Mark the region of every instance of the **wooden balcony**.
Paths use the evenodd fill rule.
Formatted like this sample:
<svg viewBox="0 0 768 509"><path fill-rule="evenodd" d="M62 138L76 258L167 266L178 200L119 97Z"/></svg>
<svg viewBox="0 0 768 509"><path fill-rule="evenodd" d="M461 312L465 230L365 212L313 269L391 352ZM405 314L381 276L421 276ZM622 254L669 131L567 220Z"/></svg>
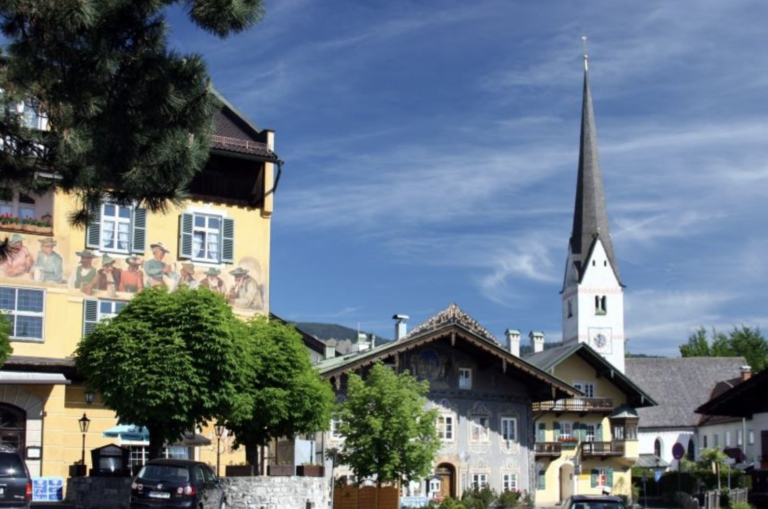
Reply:
<svg viewBox="0 0 768 509"><path fill-rule="evenodd" d="M562 451L562 444L559 442L535 442L534 445L535 457L559 457Z"/></svg>
<svg viewBox="0 0 768 509"><path fill-rule="evenodd" d="M533 402L533 412L553 412L562 413L571 412L583 414L590 413L609 413L613 411L614 407L612 398L575 398L571 399L557 400L538 402Z"/></svg>
<svg viewBox="0 0 768 509"><path fill-rule="evenodd" d="M596 457L604 458L609 457L624 456L626 448L625 447L625 443L620 441L616 441L612 442L582 442L582 454L583 458Z"/></svg>

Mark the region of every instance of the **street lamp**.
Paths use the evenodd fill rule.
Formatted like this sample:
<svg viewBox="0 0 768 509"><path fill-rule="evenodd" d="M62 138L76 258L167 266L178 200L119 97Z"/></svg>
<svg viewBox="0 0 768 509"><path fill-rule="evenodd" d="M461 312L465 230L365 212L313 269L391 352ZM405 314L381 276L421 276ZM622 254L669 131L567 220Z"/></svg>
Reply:
<svg viewBox="0 0 768 509"><path fill-rule="evenodd" d="M84 413L82 418L78 420L81 433L82 433L82 450L81 463L85 470L85 444L86 434L88 431L90 423L90 420L85 413Z"/></svg>
<svg viewBox="0 0 768 509"><path fill-rule="evenodd" d="M220 446L221 438L225 430L225 426L221 423L217 423L214 428L215 434L217 438L217 458L216 471L217 477L220 476Z"/></svg>

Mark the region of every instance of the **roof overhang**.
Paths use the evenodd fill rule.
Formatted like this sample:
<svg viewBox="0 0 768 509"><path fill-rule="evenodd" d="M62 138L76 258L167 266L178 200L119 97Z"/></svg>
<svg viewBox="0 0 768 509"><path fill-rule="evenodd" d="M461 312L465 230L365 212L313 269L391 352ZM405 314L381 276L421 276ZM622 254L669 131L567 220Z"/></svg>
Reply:
<svg viewBox="0 0 768 509"><path fill-rule="evenodd" d="M502 372L510 376L524 379L537 390L532 390L532 401L539 401L583 396L580 391L556 377L513 355L501 347L479 337L460 324L452 323L443 327L387 344L360 354L350 356L346 360L333 362L325 368L321 364L318 369L324 377L329 378L368 367L379 361L395 357L399 354L439 340L449 339L453 347L460 341L497 359Z"/></svg>
<svg viewBox="0 0 768 509"><path fill-rule="evenodd" d="M35 385L68 385L72 382L66 378L64 374L58 373L48 373L21 371L0 371L0 384Z"/></svg>
<svg viewBox="0 0 768 509"><path fill-rule="evenodd" d="M765 396L765 392L768 387L768 369L760 373L728 390L697 408L695 412L701 414L734 417L743 417L747 418L757 413L768 413L768 400Z"/></svg>

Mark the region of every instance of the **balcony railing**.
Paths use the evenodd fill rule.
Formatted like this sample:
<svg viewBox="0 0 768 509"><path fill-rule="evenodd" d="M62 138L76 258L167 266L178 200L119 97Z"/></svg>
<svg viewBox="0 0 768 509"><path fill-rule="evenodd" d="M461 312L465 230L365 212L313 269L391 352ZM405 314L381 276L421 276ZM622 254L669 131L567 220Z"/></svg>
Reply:
<svg viewBox="0 0 768 509"><path fill-rule="evenodd" d="M612 398L575 398L568 399L538 402L533 403L533 412L575 412L579 413L594 412L600 412L607 413L613 411L614 406Z"/></svg>
<svg viewBox="0 0 768 509"><path fill-rule="evenodd" d="M560 455L562 451L562 444L559 442L535 442L534 445L535 456L547 456L556 457Z"/></svg>
<svg viewBox="0 0 768 509"><path fill-rule="evenodd" d="M601 457L614 456L623 456L625 453L625 442L616 441L614 442L582 442L582 453L583 457L593 457L597 456Z"/></svg>
<svg viewBox="0 0 768 509"><path fill-rule="evenodd" d="M268 150L268 145L265 143L217 135L213 135L211 138L213 143L217 145L226 147L237 148L248 151L255 150Z"/></svg>

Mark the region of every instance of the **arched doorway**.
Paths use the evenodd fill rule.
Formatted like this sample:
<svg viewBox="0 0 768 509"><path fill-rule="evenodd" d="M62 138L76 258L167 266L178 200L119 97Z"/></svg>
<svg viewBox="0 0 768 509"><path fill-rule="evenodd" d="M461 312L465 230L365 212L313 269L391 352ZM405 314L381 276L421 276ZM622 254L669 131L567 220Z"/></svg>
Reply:
<svg viewBox="0 0 768 509"><path fill-rule="evenodd" d="M435 473L440 479L441 482L440 487L440 494L442 498L453 497L451 498L456 498L456 469L451 463L442 463L437 466Z"/></svg>
<svg viewBox="0 0 768 509"><path fill-rule="evenodd" d="M23 450L26 443L25 439L26 431L26 412L19 408L11 405L0 403L0 444L12 447L18 450Z"/></svg>
<svg viewBox="0 0 768 509"><path fill-rule="evenodd" d="M560 498L561 502L572 496L573 492L574 480L573 481L574 467L572 463L564 463L560 468L559 472L560 482Z"/></svg>

